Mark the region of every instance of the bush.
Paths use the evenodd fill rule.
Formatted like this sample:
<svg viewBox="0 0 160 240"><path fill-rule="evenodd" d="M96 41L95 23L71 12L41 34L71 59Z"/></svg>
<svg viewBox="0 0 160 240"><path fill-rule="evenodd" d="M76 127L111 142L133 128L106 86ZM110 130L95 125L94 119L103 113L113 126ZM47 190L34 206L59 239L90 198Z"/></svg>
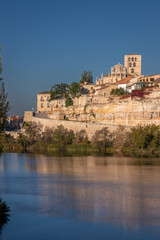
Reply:
<svg viewBox="0 0 160 240"><path fill-rule="evenodd" d="M98 148L100 154L101 153L105 155L106 155L106 149L107 147L111 147L112 145L112 136L110 132L107 127L102 128L101 130L97 130L95 133L95 134L92 138L92 145Z"/></svg>
<svg viewBox="0 0 160 240"><path fill-rule="evenodd" d="M112 89L110 93L110 95L126 95L130 94L130 93L122 88L115 88L117 89Z"/></svg>
<svg viewBox="0 0 160 240"><path fill-rule="evenodd" d="M73 105L73 101L71 97L68 96L65 101L65 105L66 107L71 106Z"/></svg>

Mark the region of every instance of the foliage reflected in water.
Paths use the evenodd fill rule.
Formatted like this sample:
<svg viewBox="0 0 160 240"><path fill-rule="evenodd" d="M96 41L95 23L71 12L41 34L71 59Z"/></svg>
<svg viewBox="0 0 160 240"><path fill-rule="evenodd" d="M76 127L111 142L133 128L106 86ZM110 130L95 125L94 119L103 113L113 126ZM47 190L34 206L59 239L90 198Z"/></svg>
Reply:
<svg viewBox="0 0 160 240"><path fill-rule="evenodd" d="M8 220L9 222L10 213L9 215L10 210L6 203L0 199L0 234L1 236L1 232L4 225L7 224Z"/></svg>

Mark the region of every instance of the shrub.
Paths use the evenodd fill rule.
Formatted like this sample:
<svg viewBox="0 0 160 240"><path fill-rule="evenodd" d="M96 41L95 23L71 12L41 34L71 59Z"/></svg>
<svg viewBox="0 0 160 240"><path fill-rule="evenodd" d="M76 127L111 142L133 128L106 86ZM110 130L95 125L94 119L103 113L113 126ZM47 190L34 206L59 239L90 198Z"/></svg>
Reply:
<svg viewBox="0 0 160 240"><path fill-rule="evenodd" d="M68 96L65 101L65 106L67 107L73 105L73 101L71 97Z"/></svg>

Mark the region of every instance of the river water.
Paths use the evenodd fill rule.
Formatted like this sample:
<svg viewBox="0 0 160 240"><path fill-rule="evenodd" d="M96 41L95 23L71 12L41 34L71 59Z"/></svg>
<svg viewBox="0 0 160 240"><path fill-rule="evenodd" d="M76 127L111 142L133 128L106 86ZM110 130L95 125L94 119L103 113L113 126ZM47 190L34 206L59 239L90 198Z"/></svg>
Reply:
<svg viewBox="0 0 160 240"><path fill-rule="evenodd" d="M114 157L57 157L41 155L19 154L8 153L0 157L0 194L10 207L11 211L10 221L2 230L1 236L3 240L59 240L83 240L107 239L110 240L128 240L132 239L145 240L160 240L160 159L141 159Z"/></svg>

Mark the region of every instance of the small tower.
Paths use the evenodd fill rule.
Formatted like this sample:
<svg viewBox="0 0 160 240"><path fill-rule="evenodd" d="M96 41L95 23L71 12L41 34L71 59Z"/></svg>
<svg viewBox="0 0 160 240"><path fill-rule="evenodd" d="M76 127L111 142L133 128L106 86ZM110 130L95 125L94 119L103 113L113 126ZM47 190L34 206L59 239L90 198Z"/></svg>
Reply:
<svg viewBox="0 0 160 240"><path fill-rule="evenodd" d="M127 69L128 74L132 76L141 76L141 55L137 55L132 53L128 55L125 55L124 58L124 65Z"/></svg>

